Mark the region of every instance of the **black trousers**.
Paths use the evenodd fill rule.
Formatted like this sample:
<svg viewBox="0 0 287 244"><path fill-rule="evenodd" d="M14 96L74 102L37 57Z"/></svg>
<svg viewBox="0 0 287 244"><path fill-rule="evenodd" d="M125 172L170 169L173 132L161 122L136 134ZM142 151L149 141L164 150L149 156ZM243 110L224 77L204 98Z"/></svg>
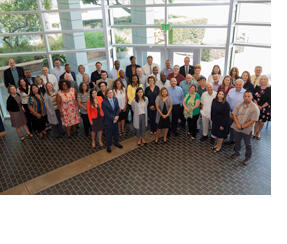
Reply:
<svg viewBox="0 0 287 244"><path fill-rule="evenodd" d="M81 114L81 116L83 123L84 127L85 135L88 136L90 131L90 124L88 116L88 114Z"/></svg>
<svg viewBox="0 0 287 244"><path fill-rule="evenodd" d="M237 132L236 130L233 130L233 132L235 143L234 150L238 155L240 154L241 146L241 141L243 138L245 145L245 150L246 148L245 154L245 158L249 159L250 157L251 159L252 152L251 145L251 141L252 133L251 133L248 135L241 132Z"/></svg>
<svg viewBox="0 0 287 244"><path fill-rule="evenodd" d="M27 126L30 132L32 132L33 128L32 123L32 118L33 120L32 116L33 116L30 111L28 107L28 104L23 104L23 106L25 110L25 114L27 122Z"/></svg>
<svg viewBox="0 0 287 244"><path fill-rule="evenodd" d="M106 142L107 147L110 147L112 144L112 139L114 139L114 143L115 145L119 143L118 140L119 140L118 127L118 121L117 123L113 123L111 120L111 123L105 125Z"/></svg>
<svg viewBox="0 0 287 244"><path fill-rule="evenodd" d="M152 132L156 132L157 128L156 122L156 118L157 110L150 110L148 107L148 116L150 120L150 129Z"/></svg>
<svg viewBox="0 0 287 244"><path fill-rule="evenodd" d="M197 121L199 117L199 113L198 115L196 115L191 118L189 118L187 119L189 132L190 133L192 137L196 137L197 131Z"/></svg>
<svg viewBox="0 0 287 244"><path fill-rule="evenodd" d="M176 132L178 124L178 119L179 119L183 116L181 115L182 113L182 109L180 105L178 103L177 105L173 105L172 112L172 119L171 130L174 134Z"/></svg>

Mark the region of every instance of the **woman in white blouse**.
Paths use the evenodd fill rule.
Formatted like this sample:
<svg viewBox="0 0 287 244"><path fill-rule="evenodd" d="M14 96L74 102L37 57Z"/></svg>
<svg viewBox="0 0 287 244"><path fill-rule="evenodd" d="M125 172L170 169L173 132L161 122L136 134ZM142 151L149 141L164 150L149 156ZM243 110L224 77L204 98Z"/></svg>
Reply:
<svg viewBox="0 0 287 244"><path fill-rule="evenodd" d="M221 84L223 80L224 77L221 75L221 70L219 65L214 65L210 75L209 75L208 79L208 83L213 83L214 81L212 75L212 73L217 73L218 75L220 85Z"/></svg>
<svg viewBox="0 0 287 244"><path fill-rule="evenodd" d="M114 86L113 89L114 95L118 100L119 105L120 109L118 124L119 135L123 135L121 134L125 132L125 122L127 118L128 113L127 112L127 100L126 89L120 79L118 79L114 82Z"/></svg>
<svg viewBox="0 0 287 244"><path fill-rule="evenodd" d="M83 78L85 74L86 76L85 69L84 65L79 65L78 68L78 72L79 72L76 76L76 78L78 85L82 83L83 82Z"/></svg>

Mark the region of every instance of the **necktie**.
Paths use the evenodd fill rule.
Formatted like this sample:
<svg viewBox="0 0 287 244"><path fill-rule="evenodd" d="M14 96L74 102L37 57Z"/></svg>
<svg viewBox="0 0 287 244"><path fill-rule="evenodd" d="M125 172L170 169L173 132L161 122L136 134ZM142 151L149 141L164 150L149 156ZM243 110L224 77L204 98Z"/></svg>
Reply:
<svg viewBox="0 0 287 244"><path fill-rule="evenodd" d="M46 75L46 79L47 83L49 82L48 75Z"/></svg>
<svg viewBox="0 0 287 244"><path fill-rule="evenodd" d="M152 74L152 69L150 64L150 74Z"/></svg>
<svg viewBox="0 0 287 244"><path fill-rule="evenodd" d="M119 71L117 71L117 80L119 77Z"/></svg>
<svg viewBox="0 0 287 244"><path fill-rule="evenodd" d="M187 75L189 72L189 67L187 65L186 68L185 74Z"/></svg>
<svg viewBox="0 0 287 244"><path fill-rule="evenodd" d="M113 99L109 99L111 105L113 110L114 110L114 104Z"/></svg>

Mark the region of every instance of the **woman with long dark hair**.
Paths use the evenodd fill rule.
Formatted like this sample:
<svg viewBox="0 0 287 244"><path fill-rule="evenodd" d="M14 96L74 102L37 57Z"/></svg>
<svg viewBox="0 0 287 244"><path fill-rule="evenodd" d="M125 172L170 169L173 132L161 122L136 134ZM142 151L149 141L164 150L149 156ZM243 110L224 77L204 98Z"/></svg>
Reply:
<svg viewBox="0 0 287 244"><path fill-rule="evenodd" d="M252 95L254 91L254 86L251 82L251 77L249 72L248 71L244 71L241 76L241 78L244 82L243 88L246 90L251 92Z"/></svg>
<svg viewBox="0 0 287 244"><path fill-rule="evenodd" d="M231 88L233 88L232 81L231 82L231 77L228 75L226 75L223 80L221 85L218 87L218 91L221 90L223 90L225 94L226 97L228 93Z"/></svg>
<svg viewBox="0 0 287 244"><path fill-rule="evenodd" d="M119 135L120 135L125 132L125 122L127 118L128 111L127 110L127 102L126 87L125 89L123 82L122 83L121 79L118 79L116 80L115 80L113 89L114 95L118 100L119 105L120 109L118 124Z"/></svg>
<svg viewBox="0 0 287 244"><path fill-rule="evenodd" d="M24 111L22 105L21 98L19 94L17 94L16 88L13 84L8 87L9 96L7 100L7 111L9 112L10 116L11 126L15 128L18 135L21 141L22 141L26 140L22 133L21 128L23 128L28 136L31 137L33 136L30 132L27 126L27 123Z"/></svg>
<svg viewBox="0 0 287 244"><path fill-rule="evenodd" d="M219 90L215 98L212 103L211 110L212 130L211 134L217 138L217 142L215 146L212 148L213 152L217 152L221 151L222 143L224 139L225 138L226 138L229 132L230 109L229 103L226 100L226 95L223 90Z"/></svg>
<svg viewBox="0 0 287 244"><path fill-rule="evenodd" d="M83 82L82 82L79 87L78 102L81 117L83 122L85 134L87 136L89 136L90 130L90 124L88 116L87 107L87 102L89 98L89 87L87 83Z"/></svg>
<svg viewBox="0 0 287 244"><path fill-rule="evenodd" d="M25 111L25 115L27 120L27 125L29 129L29 131L32 131L32 116L28 107L30 93L31 89L30 85L26 82L24 78L20 78L19 80L19 84L17 89L17 93L20 95L21 99L22 105Z"/></svg>
<svg viewBox="0 0 287 244"><path fill-rule="evenodd" d="M232 67L229 73L229 75L231 78L232 85L235 86L235 81L240 78L239 73L239 71L237 67Z"/></svg>
<svg viewBox="0 0 287 244"><path fill-rule="evenodd" d="M45 134L46 136L45 126L46 128L46 110L43 97L42 97L36 84L31 85L31 93L29 99L29 103L28 107L32 115L32 119L33 129L39 133L41 139Z"/></svg>
<svg viewBox="0 0 287 244"><path fill-rule="evenodd" d="M99 96L97 96L97 92L94 88L90 90L90 97L87 101L87 109L88 117L91 127L92 147L95 148L96 144L96 133L98 133L99 137L99 144L101 148L103 146L102 137L104 126L104 113L102 107L103 98Z"/></svg>
<svg viewBox="0 0 287 244"><path fill-rule="evenodd" d="M146 144L144 137L147 125L147 119L148 115L147 110L148 102L148 98L144 96L144 94L143 90L140 86L136 91L136 95L134 100L133 100L131 105L133 112L134 116L133 117L133 125L136 130L136 135L138 139L137 143L139 147L142 144Z"/></svg>

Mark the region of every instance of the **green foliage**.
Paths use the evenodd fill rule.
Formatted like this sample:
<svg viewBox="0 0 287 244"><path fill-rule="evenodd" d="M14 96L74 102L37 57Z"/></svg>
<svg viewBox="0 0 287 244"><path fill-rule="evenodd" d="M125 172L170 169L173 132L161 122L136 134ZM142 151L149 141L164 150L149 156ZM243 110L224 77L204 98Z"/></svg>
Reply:
<svg viewBox="0 0 287 244"><path fill-rule="evenodd" d="M205 29L197 28L177 28L169 31L169 43L172 44L202 44L202 41L204 37ZM198 25L207 23L207 19L196 19L189 21L177 22L177 24L182 25L196 24Z"/></svg>
<svg viewBox="0 0 287 244"><path fill-rule="evenodd" d="M211 61L210 60L210 49L202 49L201 54L201 60L207 62Z"/></svg>
<svg viewBox="0 0 287 244"><path fill-rule="evenodd" d="M59 59L64 65L66 62L66 58L64 54L53 54L52 57L53 63L55 59ZM47 68L48 64L48 59L46 56L43 60L42 67L46 66Z"/></svg>
<svg viewBox="0 0 287 244"><path fill-rule="evenodd" d="M126 37L121 36L117 35L115 35L115 42L121 44L127 44L130 42L128 42ZM126 47L117 47L116 50L116 52L121 52L126 51L129 49Z"/></svg>
<svg viewBox="0 0 287 244"><path fill-rule="evenodd" d="M85 36L86 48L94 48L105 47L104 33L102 32L85 32L84 34Z"/></svg>

